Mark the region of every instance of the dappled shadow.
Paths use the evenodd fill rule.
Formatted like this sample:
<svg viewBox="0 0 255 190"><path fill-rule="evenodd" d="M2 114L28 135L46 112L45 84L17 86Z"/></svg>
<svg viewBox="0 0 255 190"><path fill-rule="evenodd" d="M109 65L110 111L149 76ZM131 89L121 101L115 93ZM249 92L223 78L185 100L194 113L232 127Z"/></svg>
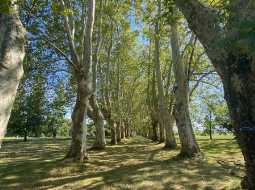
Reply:
<svg viewBox="0 0 255 190"><path fill-rule="evenodd" d="M89 160L85 163L73 163L62 160L69 144L69 140L53 141L39 141L17 144L7 144L0 153L0 189L39 189L43 190L50 189L128 189L210 189L224 189L237 188L240 180L239 175L232 175L232 170L238 173L242 172L233 165L229 165L227 169L218 164L214 157L228 156L234 151L238 151L230 141L216 141L212 143L205 143L201 146L207 155L209 159L201 159L179 160L175 158L178 154L179 150L170 151L162 149L164 144L156 144L141 138L133 138L114 146L109 146L106 150L100 151L90 151ZM219 152L214 153L217 148L219 151L226 150L223 154Z"/></svg>

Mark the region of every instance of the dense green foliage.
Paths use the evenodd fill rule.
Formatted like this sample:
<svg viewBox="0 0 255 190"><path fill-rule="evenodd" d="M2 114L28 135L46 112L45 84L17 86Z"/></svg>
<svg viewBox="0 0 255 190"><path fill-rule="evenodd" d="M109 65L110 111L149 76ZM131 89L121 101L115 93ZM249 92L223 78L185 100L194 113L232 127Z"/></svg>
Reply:
<svg viewBox="0 0 255 190"><path fill-rule="evenodd" d="M115 1L106 2L102 1L104 22L101 26L102 42L100 51L97 78L98 87L97 91L100 107L106 112L111 113L113 119L119 119L126 122L140 133L148 134L153 117L153 109L157 109L158 93L152 89L157 86L154 76L153 55L153 43L154 35L153 26L156 20L160 20L160 57L162 78L166 96L170 105L173 99L174 79L170 53L169 38L171 20L181 19L180 35L182 43L182 53L187 65L186 69L189 74L189 78L191 105L191 114L195 129L199 131L206 130L207 114L204 110L209 110L207 103L213 104L213 128L221 131L221 127L228 123L228 114L222 96L222 88L219 81L200 43L192 36L186 26L181 14L171 15L174 4L169 1L162 5L162 16L155 15L156 7L152 1L143 2L141 1L120 3ZM21 5L21 17L26 28L30 33L28 40L27 57L24 63L25 67L25 75L13 111L8 130L8 134L22 136L26 133L32 136L39 136L43 135L50 136L56 134L56 129L60 130L62 135L69 134L68 122L74 102L74 93L77 88L74 80L71 75L67 59L70 55L65 39L62 14L81 16L77 11L82 5L80 1L73 2L63 12L59 4L55 2L45 1L23 1ZM99 32L99 20L96 20L95 33ZM82 20L75 20L74 25L80 25ZM97 34L94 38L94 47L97 42ZM80 39L78 34L75 38L78 43ZM99 2L96 9L99 14ZM76 50L80 51L79 43ZM220 108L223 103L225 108ZM62 124L64 129L61 129Z"/></svg>

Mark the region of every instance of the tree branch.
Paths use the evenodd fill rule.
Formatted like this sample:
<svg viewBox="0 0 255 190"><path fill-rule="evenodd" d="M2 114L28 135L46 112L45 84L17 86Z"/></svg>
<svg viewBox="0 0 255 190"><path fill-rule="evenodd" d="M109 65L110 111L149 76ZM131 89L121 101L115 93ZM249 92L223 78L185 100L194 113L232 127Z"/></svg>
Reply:
<svg viewBox="0 0 255 190"><path fill-rule="evenodd" d="M212 61L218 73L222 75L223 69L222 61L227 55L227 54L222 46L219 46L219 41L220 43L224 36L224 30L220 26L220 22L218 19L218 15L211 8L207 7L197 0L175 0L177 7L179 7L182 12L187 20L190 28L196 35L205 48L208 55Z"/></svg>
<svg viewBox="0 0 255 190"><path fill-rule="evenodd" d="M191 80L191 81L195 81L196 82L192 89L190 91L189 96L191 97L193 94L195 90L196 90L200 83L204 83L212 86L216 88L218 88L218 86L212 84L205 81L203 81L203 79L214 72L215 71L210 71L206 73L205 72L202 76L201 75L199 79L195 80Z"/></svg>
<svg viewBox="0 0 255 190"><path fill-rule="evenodd" d="M58 54L62 55L69 64L76 70L78 70L77 66L73 63L71 59L69 59L69 57L59 48L52 42L50 41L46 35L43 35L43 36L42 40L44 41L53 48L55 49Z"/></svg>
<svg viewBox="0 0 255 190"><path fill-rule="evenodd" d="M74 40L72 33L73 33L70 26L70 22L68 17L65 12L65 7L66 9L65 5L64 0L60 0L61 6L62 6L64 21L65 29L68 37L69 45L71 53L71 58L72 56L73 62L74 64L78 64L79 62L79 57L76 50Z"/></svg>
<svg viewBox="0 0 255 190"><path fill-rule="evenodd" d="M88 11L87 18L86 29L84 42L83 59L82 61L85 66L85 76L88 76L89 71L92 61L92 38L93 28L95 17L95 0L88 0Z"/></svg>

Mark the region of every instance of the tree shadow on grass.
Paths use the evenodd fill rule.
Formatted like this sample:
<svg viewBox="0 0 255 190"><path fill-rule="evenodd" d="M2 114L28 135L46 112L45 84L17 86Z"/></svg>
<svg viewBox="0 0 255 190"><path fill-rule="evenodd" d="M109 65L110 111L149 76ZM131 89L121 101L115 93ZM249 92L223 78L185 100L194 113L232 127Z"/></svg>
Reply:
<svg viewBox="0 0 255 190"><path fill-rule="evenodd" d="M14 146L6 147L5 152L9 153L15 150L19 151L23 149L27 151L14 155L18 158L13 158L11 154L6 154L4 159L1 153L0 158L5 160L0 163L0 189L39 189L43 190L50 189L110 189L197 189L226 189L229 187L236 187L240 180L239 178L231 176L228 170L222 167L216 162L211 163L205 160L176 160L175 157L179 150L173 151L162 150L162 146L140 138L134 138L124 141L119 145L107 147L105 151L91 151L89 160L85 163L72 163L63 161L64 154L68 147L68 142L58 141L54 143L50 142L42 142L38 141L33 144L23 144L24 147ZM215 147L209 147L206 143L203 149L208 151L218 147L224 149L224 146L220 143L216 143Z"/></svg>
<svg viewBox="0 0 255 190"><path fill-rule="evenodd" d="M59 165L59 162L53 162L40 168L37 165L29 167L38 169L31 172L32 176L28 177L28 179L24 178L21 180L31 180L35 183L20 184L25 189L32 189L37 188L44 189L55 188L59 187L60 189L69 183L71 188L73 183L82 181L85 185L76 188L74 184L74 189L104 189L102 188L113 186L120 189L126 189L129 187L141 186L143 189L151 187L158 189L174 189L178 186L187 189L202 189L203 187L200 182L203 181L209 185L218 180L222 181L227 174L226 171L218 166L205 163L202 164L189 161L178 161L170 159L165 161L153 161L126 166L121 166L114 169L95 173L93 174L86 174L86 172L78 171L69 171L75 175L68 177L59 175L55 176L53 175L49 176L48 171L53 168L60 168L62 164ZM11 184L17 180L18 179L12 179L7 183ZM1 175L1 179L5 178ZM47 179L44 181L41 179Z"/></svg>

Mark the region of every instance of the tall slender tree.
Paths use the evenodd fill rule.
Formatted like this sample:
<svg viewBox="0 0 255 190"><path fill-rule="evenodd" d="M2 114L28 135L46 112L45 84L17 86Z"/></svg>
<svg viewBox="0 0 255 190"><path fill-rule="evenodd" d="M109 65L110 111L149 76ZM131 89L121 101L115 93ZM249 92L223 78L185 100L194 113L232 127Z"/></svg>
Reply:
<svg viewBox="0 0 255 190"><path fill-rule="evenodd" d="M177 22L173 21L171 28L171 38L172 56L176 83L175 98L175 102L174 113L176 120L176 122L178 129L181 145L181 151L180 155L185 157L186 156L192 156L201 151L200 150L196 141L191 122L189 110L189 88L187 72L186 73L184 62L181 56L179 44L178 27Z"/></svg>
<svg viewBox="0 0 255 190"><path fill-rule="evenodd" d="M164 90L161 73L160 64L160 46L159 37L160 39L159 30L159 22L160 21L156 20L155 27L155 55L154 59L155 63L155 68L157 83L158 93L158 97L160 117L159 116L161 131L161 135L159 136L164 136L164 129L166 132L166 137L167 135L165 147L170 148L176 148L177 145L175 139L173 129L173 123L171 120L168 110L168 106L165 95ZM161 0L159 0L158 3L158 19L160 18L161 12Z"/></svg>
<svg viewBox="0 0 255 190"><path fill-rule="evenodd" d="M104 149L106 145L105 133L104 124L104 117L100 107L99 107L97 94L98 90L97 82L98 76L99 52L100 53L102 41L102 31L103 11L104 5L103 0L100 0L99 7L98 20L96 42L95 52L94 59L92 66L93 78L92 86L93 90L92 96L91 96L89 101L92 108L93 115L92 118L94 121L96 129L96 135L95 142L93 146L93 148L100 149Z"/></svg>
<svg viewBox="0 0 255 190"><path fill-rule="evenodd" d="M72 140L70 148L65 158L71 158L77 160L84 161L87 157L86 121L87 111L89 103L89 98L91 95L91 79L92 49L92 38L94 21L95 9L95 0L88 0L87 5L87 11L83 10L84 16L82 19L85 25L82 31L81 45L80 47L82 51L78 53L76 45L75 36L76 28L74 23L74 19L73 15L68 13L68 10L71 9L70 5L66 4L64 0L61 0L61 5L63 13L64 21L65 31L68 37L68 43L71 54L71 61L67 58L73 69L74 77L77 83L77 94L75 106L72 115ZM85 11L88 14L85 17Z"/></svg>

